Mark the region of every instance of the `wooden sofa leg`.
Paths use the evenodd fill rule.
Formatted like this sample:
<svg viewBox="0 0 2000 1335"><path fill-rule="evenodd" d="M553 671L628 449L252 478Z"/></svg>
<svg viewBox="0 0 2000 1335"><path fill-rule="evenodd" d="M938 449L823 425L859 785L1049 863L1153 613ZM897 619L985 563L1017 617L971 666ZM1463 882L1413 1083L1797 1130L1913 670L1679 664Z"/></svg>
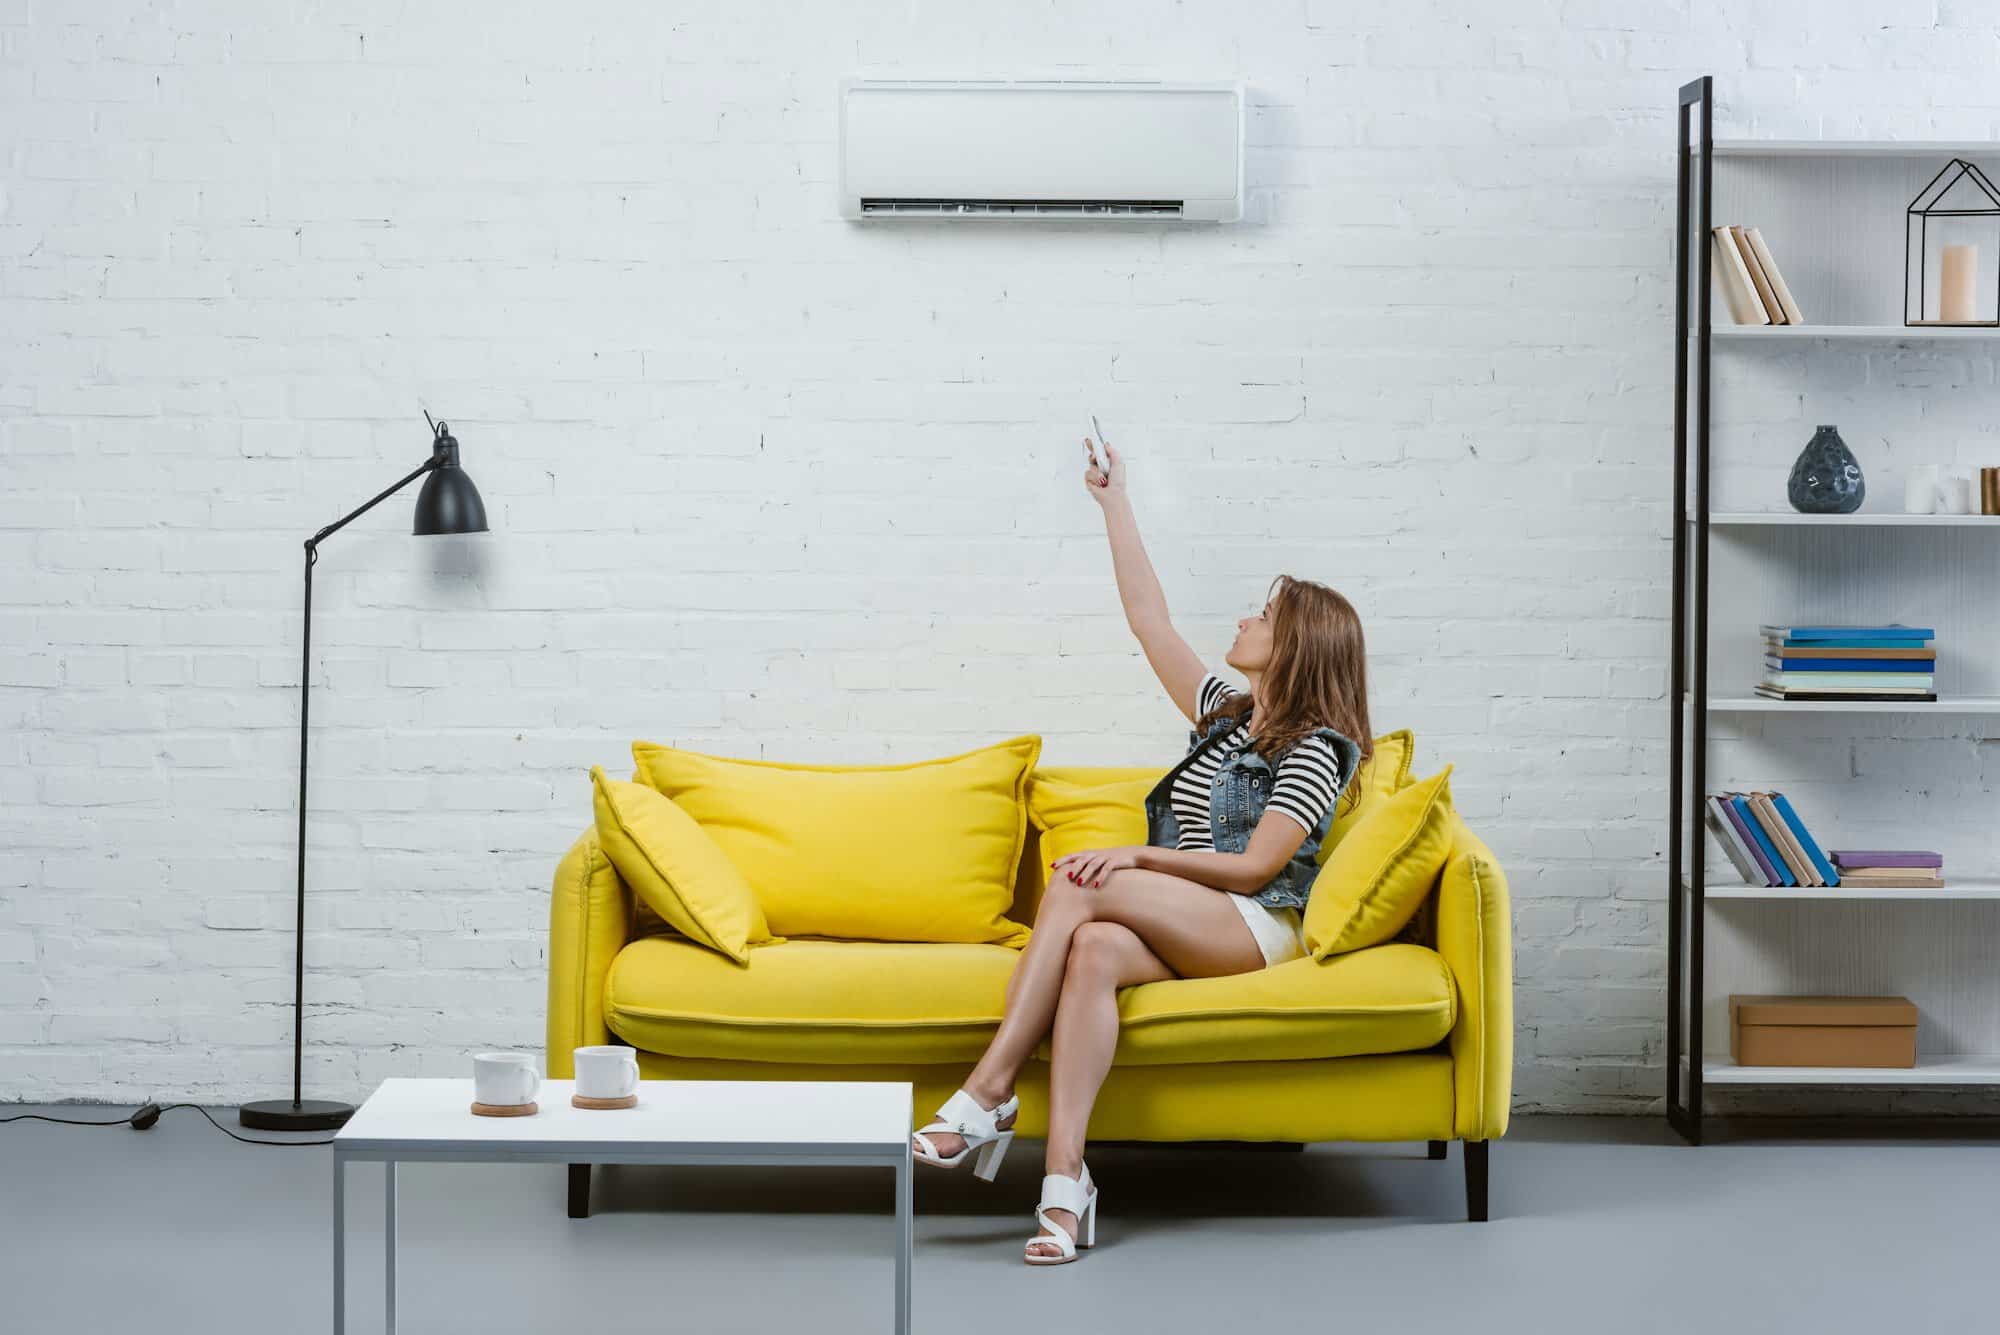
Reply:
<svg viewBox="0 0 2000 1335"><path fill-rule="evenodd" d="M1444 1161L1447 1157L1447 1148L1448 1142L1443 1140L1429 1140L1428 1145L1428 1159L1432 1161Z"/></svg>
<svg viewBox="0 0 2000 1335"><path fill-rule="evenodd" d="M1463 1143L1468 1217L1472 1222L1485 1222L1489 1219L1488 1202L1488 1154L1490 1141L1467 1141Z"/></svg>
<svg viewBox="0 0 2000 1335"><path fill-rule="evenodd" d="M568 1169L567 1215L571 1219L589 1218L592 1169L591 1164L569 1164Z"/></svg>

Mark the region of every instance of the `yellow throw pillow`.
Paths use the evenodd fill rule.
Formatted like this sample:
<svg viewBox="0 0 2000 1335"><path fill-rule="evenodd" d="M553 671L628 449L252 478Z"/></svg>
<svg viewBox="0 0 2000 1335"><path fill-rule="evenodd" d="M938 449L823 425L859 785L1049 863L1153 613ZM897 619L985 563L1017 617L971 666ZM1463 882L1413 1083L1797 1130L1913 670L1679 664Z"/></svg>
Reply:
<svg viewBox="0 0 2000 1335"><path fill-rule="evenodd" d="M1316 959L1390 941L1416 913L1433 888L1450 851L1453 814L1448 780L1453 767L1448 764L1443 771L1377 802L1321 868L1310 893L1303 917L1307 951Z"/></svg>
<svg viewBox="0 0 2000 1335"><path fill-rule="evenodd" d="M1051 863L1064 856L1089 849L1145 844L1149 830L1143 800L1164 775L1164 770L1085 767L1053 767L1032 772L1028 789L1028 813L1040 835L1040 885L1048 886Z"/></svg>
<svg viewBox="0 0 2000 1335"><path fill-rule="evenodd" d="M1317 864L1324 866L1333 850L1373 807L1374 802L1384 799L1409 786L1414 747L1413 734L1406 728L1374 738L1372 755L1361 763L1336 802L1334 822L1316 854Z"/></svg>
<svg viewBox="0 0 2000 1335"><path fill-rule="evenodd" d="M1030 928L1007 918L1026 830L1024 789L1041 747L1040 736L1026 735L968 753L909 764L862 766L813 765L715 757L645 742L633 743L638 780L670 798L703 828L754 888L773 932L855 939L1024 945Z"/></svg>
<svg viewBox="0 0 2000 1335"><path fill-rule="evenodd" d="M775 942L754 890L715 842L673 801L645 785L609 780L600 767L592 767L595 820L600 847L635 894L680 933L741 963L748 963L748 946Z"/></svg>

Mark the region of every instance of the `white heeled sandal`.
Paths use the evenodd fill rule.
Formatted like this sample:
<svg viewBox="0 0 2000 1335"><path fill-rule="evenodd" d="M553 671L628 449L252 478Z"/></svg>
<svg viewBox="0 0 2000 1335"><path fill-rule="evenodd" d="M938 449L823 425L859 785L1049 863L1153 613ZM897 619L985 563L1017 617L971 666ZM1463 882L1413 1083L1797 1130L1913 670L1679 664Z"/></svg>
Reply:
<svg viewBox="0 0 2000 1335"><path fill-rule="evenodd" d="M985 1109L962 1087L937 1110L936 1120L912 1134L918 1148L912 1149L912 1157L922 1162L945 1168L955 1168L970 1155L976 1155L974 1175L989 1182L994 1180L1015 1133L1012 1128L1001 1130L996 1123L1003 1118L1017 1117L1019 1109L1018 1095L1011 1095L992 1110ZM941 1132L957 1134L965 1141L957 1153L948 1157L940 1156L928 1134Z"/></svg>
<svg viewBox="0 0 2000 1335"><path fill-rule="evenodd" d="M1025 1246L1052 1245L1058 1249L1058 1255L1047 1255L1024 1250L1024 1260L1030 1265L1051 1265L1067 1263L1076 1259L1078 1249L1094 1246L1098 1192L1085 1164L1076 1178L1058 1174L1048 1174L1043 1178L1042 1198L1035 1210L1037 1222L1049 1232L1032 1237ZM1045 1213L1055 1209L1069 1211L1076 1219L1078 1232L1074 1237Z"/></svg>

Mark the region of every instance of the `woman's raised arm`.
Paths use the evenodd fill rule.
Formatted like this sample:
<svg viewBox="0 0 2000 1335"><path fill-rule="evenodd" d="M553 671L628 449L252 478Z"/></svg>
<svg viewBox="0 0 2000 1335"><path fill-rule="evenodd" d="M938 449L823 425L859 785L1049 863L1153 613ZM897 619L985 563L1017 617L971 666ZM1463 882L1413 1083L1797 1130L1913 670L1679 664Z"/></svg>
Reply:
<svg viewBox="0 0 2000 1335"><path fill-rule="evenodd" d="M1119 593L1129 627L1140 642L1148 661L1172 701L1192 722L1196 717L1197 690L1206 670L1200 658L1172 625L1164 595L1144 547L1126 489L1122 458L1108 443L1103 445L1105 459L1101 467L1091 440L1084 442L1089 461L1084 477L1087 490L1103 511Z"/></svg>

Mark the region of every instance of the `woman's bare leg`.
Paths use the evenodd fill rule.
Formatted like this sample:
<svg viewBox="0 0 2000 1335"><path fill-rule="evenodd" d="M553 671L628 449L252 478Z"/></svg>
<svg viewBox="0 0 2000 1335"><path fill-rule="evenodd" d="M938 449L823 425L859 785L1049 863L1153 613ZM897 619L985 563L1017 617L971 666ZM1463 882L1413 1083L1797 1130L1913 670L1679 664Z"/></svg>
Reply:
<svg viewBox="0 0 2000 1335"><path fill-rule="evenodd" d="M1116 922L1095 921L1083 924L1073 935L1068 965L1053 1027L1051 1085L1045 1171L1074 1177L1080 1174L1089 1113L1113 1059L1120 1028L1117 1000L1118 987L1176 977L1171 969L1132 929ZM1077 1221L1070 1211L1050 1209L1049 1216L1074 1236ZM1052 1256L1060 1254L1057 1245L1031 1244L1032 1252Z"/></svg>
<svg viewBox="0 0 2000 1335"><path fill-rule="evenodd" d="M985 1107L995 1106L1011 1092L1019 1071L1053 1027L1075 933L1083 923L1098 921L1125 924L1180 977L1219 976L1263 967L1264 960L1246 924L1221 891L1160 872L1124 868L1110 874L1100 888L1083 887L1060 876L1050 883L1037 913L1033 934L1009 981L1004 1020L964 1086ZM963 1140L954 1134L931 1135L942 1156L956 1153Z"/></svg>
<svg viewBox="0 0 2000 1335"><path fill-rule="evenodd" d="M1076 1176L1081 1172L1089 1114L1114 1058L1119 1026L1116 993L1120 987L1167 978L1225 976L1265 967L1256 939L1224 892L1162 873L1125 869L1113 872L1098 895L1092 922L1075 931L1054 1026L1045 1172ZM1049 1210L1049 1217L1074 1234L1077 1222L1069 1211ZM1035 1252L1053 1256L1059 1250L1053 1243L1035 1245Z"/></svg>
<svg viewBox="0 0 2000 1335"><path fill-rule="evenodd" d="M984 1107L993 1108L1011 1094L1018 1072L1051 1029L1074 930L1089 919L1091 892L1059 876L1045 891L1030 939L1007 982L1003 1019L984 1054L962 1086ZM942 1157L950 1157L962 1147L964 1138L954 1133L925 1133ZM996 1124L1005 1129L1012 1119Z"/></svg>

